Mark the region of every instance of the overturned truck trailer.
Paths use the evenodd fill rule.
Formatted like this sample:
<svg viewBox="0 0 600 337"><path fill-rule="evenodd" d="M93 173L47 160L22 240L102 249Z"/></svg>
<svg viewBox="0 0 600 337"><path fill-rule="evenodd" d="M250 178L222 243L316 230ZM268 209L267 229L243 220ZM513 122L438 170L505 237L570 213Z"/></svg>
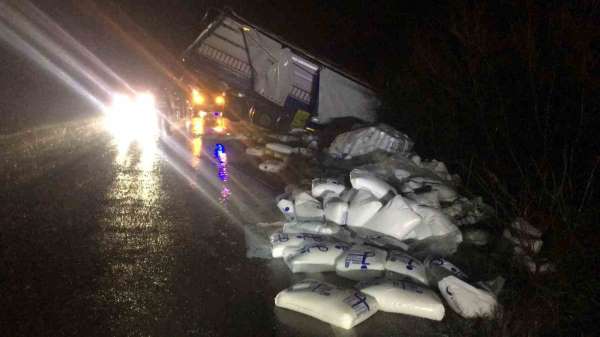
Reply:
<svg viewBox="0 0 600 337"><path fill-rule="evenodd" d="M353 117L368 122L374 122L376 118L375 110L378 104L375 93L367 84L332 65L306 52L242 18L233 12L210 11L203 20L204 30L183 54L183 61L196 75L205 81L216 82L227 89L229 114L243 117L247 116L256 124L270 128L302 127L308 120L321 124L327 123L336 118Z"/></svg>

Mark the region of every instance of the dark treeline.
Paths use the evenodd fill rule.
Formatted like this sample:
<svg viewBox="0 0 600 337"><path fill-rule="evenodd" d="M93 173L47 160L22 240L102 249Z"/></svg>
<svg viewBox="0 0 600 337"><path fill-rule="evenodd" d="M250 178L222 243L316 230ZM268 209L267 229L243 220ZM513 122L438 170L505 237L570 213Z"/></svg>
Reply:
<svg viewBox="0 0 600 337"><path fill-rule="evenodd" d="M558 273L547 279L532 276L519 280L513 275L507 291L505 318L493 335L586 335L594 331L592 294L597 295L595 249L600 242L596 227L599 218L598 195L598 180L600 161L600 144L598 140L600 84L598 62L600 43L599 15L600 3L596 1L502 1L454 1L445 13L413 20L408 28L410 52L407 59L390 65L380 117L385 121L408 133L416 142L416 150L426 156L445 160L461 173L468 189L486 197L498 210L498 229L515 216L522 216L538 227L546 231L543 254L556 261Z"/></svg>

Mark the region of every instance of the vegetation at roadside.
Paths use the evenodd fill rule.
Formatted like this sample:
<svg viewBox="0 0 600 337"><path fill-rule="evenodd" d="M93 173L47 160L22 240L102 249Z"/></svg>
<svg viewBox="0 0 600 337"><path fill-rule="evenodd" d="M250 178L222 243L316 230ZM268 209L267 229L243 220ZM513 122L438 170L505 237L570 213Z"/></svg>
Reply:
<svg viewBox="0 0 600 337"><path fill-rule="evenodd" d="M595 249L600 242L597 224L600 214L598 200L598 177L600 169L600 144L596 135L600 117L598 111L600 96L598 74L600 2L595 1L551 2L515 1L500 2L459 1L448 4L443 16L416 18L409 23L413 36L409 60L392 66L386 84L380 116L385 122L405 131L415 140L418 153L445 161L464 178L466 188L484 197L497 210L496 227L505 226L518 215L545 232L542 253L556 264L557 273L544 275L526 272L517 265L508 264L507 284L501 296L504 309L501 317L491 322L464 322L475 335L498 336L586 336L595 333L594 311L598 308L599 292L597 254ZM465 336L464 327L457 327L457 335Z"/></svg>

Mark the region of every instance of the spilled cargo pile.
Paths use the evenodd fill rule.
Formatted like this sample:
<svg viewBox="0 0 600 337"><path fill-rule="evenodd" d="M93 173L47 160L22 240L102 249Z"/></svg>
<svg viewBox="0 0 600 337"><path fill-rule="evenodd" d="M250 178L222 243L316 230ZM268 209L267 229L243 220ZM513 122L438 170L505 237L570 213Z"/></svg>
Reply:
<svg viewBox="0 0 600 337"><path fill-rule="evenodd" d="M459 315L465 318L491 317L501 308L496 299L504 279L497 277L495 288L484 282L476 282L450 261L463 240L476 245L486 245L490 233L479 230L460 230L463 226L476 224L491 214L492 210L479 198L467 198L459 194L460 177L450 174L445 164L435 160L425 161L411 151L413 142L405 135L387 126L379 126L355 130L338 136L328 149L329 156L342 161L376 152L385 153L376 160L354 167L342 176L323 176L312 179L310 186L288 185L284 193L276 198L276 205L286 220L272 225L270 238L271 258L282 258L292 273L333 273L341 278L357 282L351 289L310 278L297 283L279 293L275 300L276 306L300 312L336 326L348 329L364 321L378 310L441 321L445 314L444 302ZM513 236L508 229L504 234L515 246L515 258L535 254L541 246L540 232L524 221L518 220L510 228L520 236ZM283 154L295 152L293 147L267 144L265 149Z"/></svg>

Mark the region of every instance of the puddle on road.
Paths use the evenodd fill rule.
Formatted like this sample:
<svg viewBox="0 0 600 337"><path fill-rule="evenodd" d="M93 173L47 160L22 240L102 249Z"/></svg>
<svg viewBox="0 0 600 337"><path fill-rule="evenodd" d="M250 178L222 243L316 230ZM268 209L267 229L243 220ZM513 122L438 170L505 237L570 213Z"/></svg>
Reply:
<svg viewBox="0 0 600 337"><path fill-rule="evenodd" d="M114 167L116 174L114 181L105 198L107 206L102 222L103 228L100 240L108 269L102 281L98 296L99 301L112 309L115 324L109 328L113 331L127 331L133 325L142 330L149 329L164 311L169 289L171 273L170 268L174 259L171 250L173 245L172 230L169 223L162 217L161 213L164 195L161 191L161 175L156 144L151 142L120 144L117 139ZM141 322L148 322L146 326L139 326Z"/></svg>

